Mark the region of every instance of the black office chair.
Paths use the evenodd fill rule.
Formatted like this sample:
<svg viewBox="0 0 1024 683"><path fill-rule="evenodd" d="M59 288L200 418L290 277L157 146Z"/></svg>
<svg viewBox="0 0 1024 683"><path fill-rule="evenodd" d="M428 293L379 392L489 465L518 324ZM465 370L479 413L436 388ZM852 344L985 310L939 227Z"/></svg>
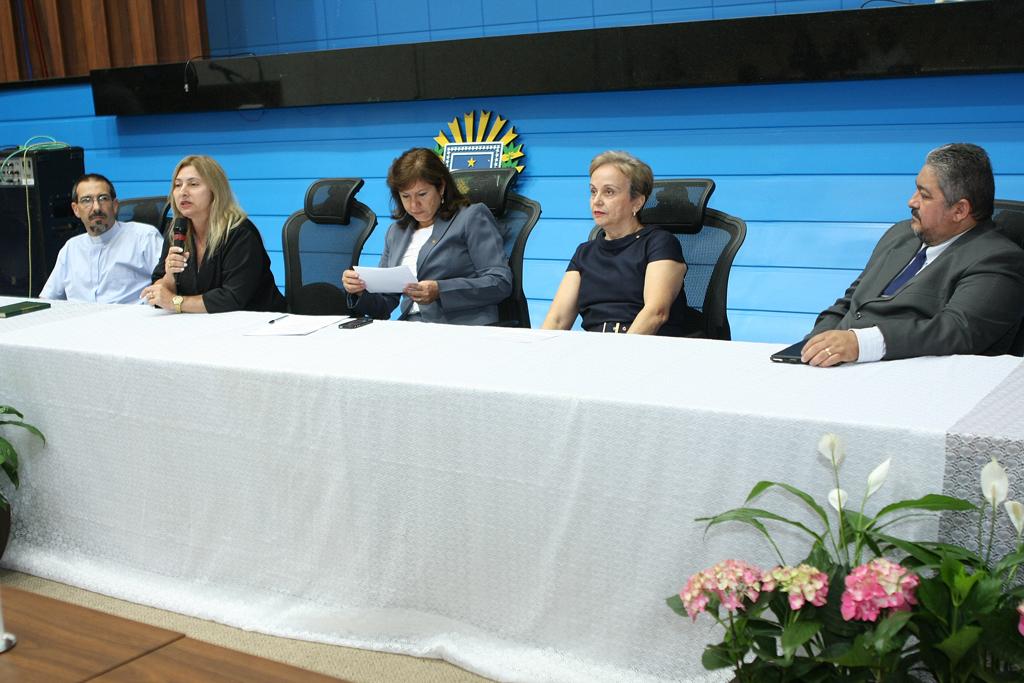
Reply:
<svg viewBox="0 0 1024 683"><path fill-rule="evenodd" d="M474 203L484 203L493 213L503 240L505 250L513 276L513 292L507 299L499 304L499 320L497 324L501 326L530 328L530 322L528 305L522 286L523 279L522 272L526 242L541 214L541 207L538 202L511 191L518 177L518 172L513 168L462 170L451 173L457 186Z"/></svg>
<svg viewBox="0 0 1024 683"><path fill-rule="evenodd" d="M1024 249L1024 202L1020 201L995 199L993 219L997 229ZM1024 321L1021 326L1010 349L1011 354L1019 357L1024 355ZM1022 311L1022 319L1024 319L1024 311Z"/></svg>
<svg viewBox="0 0 1024 683"><path fill-rule="evenodd" d="M365 182L358 178L333 178L314 181L307 191L303 210L292 214L283 225L282 238L285 266L285 287L288 309L291 313L313 315L350 315L346 294L340 286L342 272L357 264L363 246L377 223L377 216L370 208L355 199L356 194Z"/></svg>
<svg viewBox="0 0 1024 683"><path fill-rule="evenodd" d="M993 220L997 229L1024 249L1024 202L1020 201L995 199L994 204Z"/></svg>
<svg viewBox="0 0 1024 683"><path fill-rule="evenodd" d="M675 234L681 245L687 266L683 289L689 306L702 312L705 325L704 336L712 339L731 340L731 332L727 315L727 294L729 275L735 256L746 237L746 224L742 219L707 207L708 200L715 188L715 181L708 179L666 179L655 181L653 190L639 216L643 224L661 227ZM603 230L596 226L590 235L590 240L603 236Z"/></svg>
<svg viewBox="0 0 1024 683"><path fill-rule="evenodd" d="M153 225L163 235L170 221L170 206L166 196L147 196L143 197L120 199L118 211L117 220L126 222L131 221Z"/></svg>

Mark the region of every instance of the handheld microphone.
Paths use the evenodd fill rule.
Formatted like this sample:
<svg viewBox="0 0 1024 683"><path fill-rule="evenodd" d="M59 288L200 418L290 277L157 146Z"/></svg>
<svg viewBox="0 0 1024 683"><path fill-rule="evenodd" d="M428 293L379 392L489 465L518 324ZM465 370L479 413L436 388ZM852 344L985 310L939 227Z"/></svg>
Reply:
<svg viewBox="0 0 1024 683"><path fill-rule="evenodd" d="M172 229L172 246L181 248L184 251L186 237L188 229L188 219L183 217L177 217L173 220ZM180 273L173 273L176 288L179 284Z"/></svg>

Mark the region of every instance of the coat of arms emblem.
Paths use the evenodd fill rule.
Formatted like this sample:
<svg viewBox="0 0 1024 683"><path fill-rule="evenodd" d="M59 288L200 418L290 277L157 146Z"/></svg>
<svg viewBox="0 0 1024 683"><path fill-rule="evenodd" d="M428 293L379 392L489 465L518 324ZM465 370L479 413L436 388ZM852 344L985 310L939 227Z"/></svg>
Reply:
<svg viewBox="0 0 1024 683"><path fill-rule="evenodd" d="M461 124L458 116L447 124L452 137L451 141L442 129L434 139L437 144L434 151L451 170L483 169L511 167L522 173L525 167L523 163L525 154L522 150L522 143L513 144L518 135L513 127L503 130L508 122L499 115L495 115L490 112L481 111L463 114Z"/></svg>

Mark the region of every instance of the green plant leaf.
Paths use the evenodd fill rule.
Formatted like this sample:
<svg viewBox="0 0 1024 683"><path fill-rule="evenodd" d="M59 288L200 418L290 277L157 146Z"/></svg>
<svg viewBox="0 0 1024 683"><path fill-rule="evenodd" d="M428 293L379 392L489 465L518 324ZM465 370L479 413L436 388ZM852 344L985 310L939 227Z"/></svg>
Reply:
<svg viewBox="0 0 1024 683"><path fill-rule="evenodd" d="M19 488L18 463L18 456L12 445L4 438L0 436L0 468L5 472L15 488Z"/></svg>
<svg viewBox="0 0 1024 683"><path fill-rule="evenodd" d="M951 607L951 600L948 588L940 577L922 579L915 594L922 608L932 615L945 626L948 626L948 617Z"/></svg>
<svg viewBox="0 0 1024 683"><path fill-rule="evenodd" d="M984 575L980 572L976 572L972 574L963 573L956 576L953 588L954 603L961 605L973 589L976 583L980 581Z"/></svg>
<svg viewBox="0 0 1024 683"><path fill-rule="evenodd" d="M1013 607L1005 607L992 614L981 617L979 622L984 630L984 636L979 643L979 649L983 650L993 662L1011 664L1018 669L1024 669L1024 639L1017 630L1019 615Z"/></svg>
<svg viewBox="0 0 1024 683"><path fill-rule="evenodd" d="M666 599L666 602L669 607L680 616L689 618L689 614L687 612L679 594L674 594Z"/></svg>
<svg viewBox="0 0 1024 683"><path fill-rule="evenodd" d="M784 627L782 634L781 643L786 659L792 658L798 648L808 641L818 633L823 625L820 622L807 620L799 620Z"/></svg>
<svg viewBox="0 0 1024 683"><path fill-rule="evenodd" d="M794 521L775 513L766 510L755 508L743 507L730 510L711 517L697 518L697 521L708 521L707 528L728 521L737 521L750 524L751 520L767 519L781 522L800 529L805 532L817 541L822 541L821 536L800 522Z"/></svg>
<svg viewBox="0 0 1024 683"><path fill-rule="evenodd" d="M4 405L0 405L0 414L12 414L16 415L20 418L24 417L22 413L10 406Z"/></svg>
<svg viewBox="0 0 1024 683"><path fill-rule="evenodd" d="M978 642L979 638L984 630L979 626L968 625L963 627L955 633L936 645L935 647L948 656L953 666L956 666L960 661Z"/></svg>
<svg viewBox="0 0 1024 683"><path fill-rule="evenodd" d="M973 582L969 586L964 580L967 575L966 570L963 564L954 558L949 556L944 556L939 566L939 576L943 582L949 589L951 599L954 605L958 607L966 596L965 588L969 589Z"/></svg>
<svg viewBox="0 0 1024 683"><path fill-rule="evenodd" d="M856 636L852 643L840 643L828 649L828 655L824 653L818 658L841 666L854 667L871 667L877 663L878 658L872 648L868 646L866 633Z"/></svg>
<svg viewBox="0 0 1024 683"><path fill-rule="evenodd" d="M775 486L780 487L801 499L804 503L814 511L822 521L825 527L829 526L828 516L824 508L817 503L813 497L800 489L786 483L763 480L757 483L751 490L744 502L748 503L753 499L769 488Z"/></svg>
<svg viewBox="0 0 1024 683"><path fill-rule="evenodd" d="M853 510L844 510L843 516L844 520L848 525L849 529L858 534L864 532L872 523L873 519Z"/></svg>
<svg viewBox="0 0 1024 683"><path fill-rule="evenodd" d="M18 455L12 444L8 441L4 437L0 436L0 463L10 462L16 469L18 465Z"/></svg>
<svg viewBox="0 0 1024 683"><path fill-rule="evenodd" d="M0 467L5 473L16 489L20 487L20 478L17 469L8 462L3 462Z"/></svg>
<svg viewBox="0 0 1024 683"><path fill-rule="evenodd" d="M883 507L876 515L875 519L877 520L894 511L908 509L916 509L934 511L965 511L978 509L975 505L966 500L954 497L938 494L929 494L920 498L900 501Z"/></svg>
<svg viewBox="0 0 1024 683"><path fill-rule="evenodd" d="M873 537L898 549L915 558L922 564L935 566L939 563L940 557L925 546L921 544L907 541L885 534L874 532L867 532L868 537Z"/></svg>
<svg viewBox="0 0 1024 683"><path fill-rule="evenodd" d="M1003 557L996 566L993 573L998 575L1003 573L1024 562L1024 549L1019 549Z"/></svg>
<svg viewBox="0 0 1024 683"><path fill-rule="evenodd" d="M953 557L970 566L981 568L985 567L983 561L979 555L962 547L933 541L921 542L920 545L940 555L945 556Z"/></svg>
<svg viewBox="0 0 1024 683"><path fill-rule="evenodd" d="M776 555L779 559L780 564L785 564L785 560L781 553L781 551L775 543L765 525L756 519L751 519L744 522L758 530L766 539L773 549ZM708 526L705 530L705 535L711 526L710 522ZM702 518L695 521L703 521L709 518Z"/></svg>
<svg viewBox="0 0 1024 683"><path fill-rule="evenodd" d="M775 637L757 636L753 640L752 650L757 657L767 661L783 663L784 659L779 656L777 649L777 640Z"/></svg>
<svg viewBox="0 0 1024 683"><path fill-rule="evenodd" d="M719 645L710 645L704 650L701 660L705 669L710 670L732 667L737 663L736 659L732 658L729 649L720 643Z"/></svg>
<svg viewBox="0 0 1024 683"><path fill-rule="evenodd" d="M816 567L820 570L829 573L835 564L831 556L822 543L816 542L812 547L811 551L803 562L812 566Z"/></svg>
<svg viewBox="0 0 1024 683"><path fill-rule="evenodd" d="M1002 580L986 575L982 575L979 571L975 576L982 576L967 595L962 605L962 618L968 615L976 617L992 613L998 606L1002 593Z"/></svg>
<svg viewBox="0 0 1024 683"><path fill-rule="evenodd" d="M902 630L914 614L910 611L892 613L882 619L874 630L873 641L873 647L878 654L883 655L902 648L905 637L898 638Z"/></svg>
<svg viewBox="0 0 1024 683"><path fill-rule="evenodd" d="M20 427L25 429L31 433L37 436L45 443L45 437L39 429L32 425L24 422L11 420L12 421L2 421L0 424Z"/></svg>
<svg viewBox="0 0 1024 683"><path fill-rule="evenodd" d="M782 627L777 623L766 619L754 618L750 618L747 624L748 630L750 634L756 637L765 636L773 638L781 635Z"/></svg>
<svg viewBox="0 0 1024 683"><path fill-rule="evenodd" d="M978 582L987 576L987 573L979 570L969 574L966 570L963 564L950 558L945 558L939 570L945 582L947 579L947 568L951 562L958 567L952 575L951 595L954 605L958 607L964 604L968 596Z"/></svg>

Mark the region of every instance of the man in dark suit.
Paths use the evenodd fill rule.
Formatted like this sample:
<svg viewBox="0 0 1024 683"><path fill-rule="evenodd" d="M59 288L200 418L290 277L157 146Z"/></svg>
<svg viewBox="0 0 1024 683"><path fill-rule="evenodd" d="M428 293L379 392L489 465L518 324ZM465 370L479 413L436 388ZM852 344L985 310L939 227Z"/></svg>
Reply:
<svg viewBox="0 0 1024 683"><path fill-rule="evenodd" d="M956 142L931 151L916 179L916 190L908 202L912 218L892 226L877 244L865 268L841 298L820 314L802 352L802 360L812 365L828 367L843 363L955 354L999 355L1008 351L1024 316L1024 250L996 231L991 220L994 197L994 182L989 157L981 147Z"/></svg>

